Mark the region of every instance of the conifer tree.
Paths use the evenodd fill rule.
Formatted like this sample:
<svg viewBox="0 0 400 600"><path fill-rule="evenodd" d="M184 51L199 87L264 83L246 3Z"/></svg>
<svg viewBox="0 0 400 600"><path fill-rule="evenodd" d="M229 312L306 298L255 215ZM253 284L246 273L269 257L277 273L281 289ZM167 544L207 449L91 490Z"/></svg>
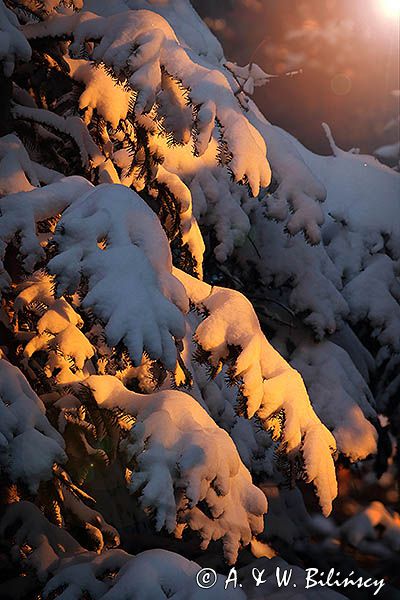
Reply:
<svg viewBox="0 0 400 600"><path fill-rule="evenodd" d="M338 149L327 127L334 158L315 156L261 116L250 94L269 78L261 69L227 62L220 45L186 0L105 2L0 0L1 111L0 166L0 256L1 326L0 397L1 540L5 566L0 591L6 597L114 598L197 597L197 558L216 555L220 571L232 564L251 565L251 556L292 558L284 545L301 536L304 566L313 552L307 538L315 530L301 495L313 495L326 519L337 495L336 464L365 463L370 471L393 478L397 470L395 437L399 435L398 378L400 327L399 284L400 232L395 215L399 176L375 160ZM357 548L383 527L382 545L391 552L399 548L399 518L393 500L386 505L376 503L332 534ZM209 594L210 599L224 589L222 576ZM372 516L370 530L362 531L363 515ZM231 597L252 597L238 588ZM382 210L373 213L378 198ZM317 597L336 597L328 591Z"/></svg>

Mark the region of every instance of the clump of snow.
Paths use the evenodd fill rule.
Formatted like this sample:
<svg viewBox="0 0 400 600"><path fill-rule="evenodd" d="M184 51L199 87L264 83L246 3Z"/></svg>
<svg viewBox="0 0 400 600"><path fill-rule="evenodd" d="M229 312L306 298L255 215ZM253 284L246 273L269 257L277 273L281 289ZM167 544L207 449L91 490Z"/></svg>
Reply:
<svg viewBox="0 0 400 600"><path fill-rule="evenodd" d="M55 381L60 384L67 385L74 381L78 381L88 376L90 372L85 368L86 362L94 355L95 349L80 329L83 325L83 320L63 297L55 299L53 295L54 280L42 272L36 272L19 287L20 291L14 302L15 312L14 320L17 326L18 318L26 308L37 314L36 329L26 344L23 353L26 365L36 351L45 350L47 354L47 361L43 369L47 377L52 377L55 372Z"/></svg>
<svg viewBox="0 0 400 600"><path fill-rule="evenodd" d="M386 255L378 254L369 258L365 258L362 271L353 278L346 286L344 290L344 295L351 309L350 320L355 323L368 320L372 329L372 335L377 338L382 346L388 345L399 351L400 347L400 286L398 278L400 273L400 263L394 261ZM373 288L374 293L370 294Z"/></svg>
<svg viewBox="0 0 400 600"><path fill-rule="evenodd" d="M186 145L190 142L192 133L193 110L188 101L187 95L180 82L164 72L162 75L162 88L158 96L159 100L158 115L161 120L164 130L173 133L175 140L181 145Z"/></svg>
<svg viewBox="0 0 400 600"><path fill-rule="evenodd" d="M31 546L31 551L27 560L28 564L37 572L39 580L44 581L58 564L61 557L82 555L85 551L68 532L49 522L37 506L30 502L20 501L9 506L0 522L0 532L4 537L10 530L14 530L12 537L14 551L27 545Z"/></svg>
<svg viewBox="0 0 400 600"><path fill-rule="evenodd" d="M150 144L155 156L163 157L164 161L154 168L153 178L159 185L167 187L179 205L180 219L179 225L183 243L187 245L196 262L196 271L201 277L204 245L197 222L201 215L203 225L214 227L219 243L215 250L216 258L222 262L231 254L235 246L242 243L249 229L249 220L240 206L247 196L247 188L231 183L228 171L218 166L218 132L215 126L206 152L201 156L194 156L191 138L193 111L187 104L187 97L177 81L163 71L162 76L162 89L157 97L158 114L157 118L165 133L151 131ZM96 68L87 61L70 59L66 56L73 78L85 82L85 89L80 97L80 109L85 110L84 120L89 125L94 110L115 128L126 117L134 98L133 93L117 83L101 64ZM102 130L105 140L105 146L111 157L100 166L99 182L120 183L141 190L144 184L140 169L132 168L132 157L128 147L117 148L118 134ZM135 131L128 128L132 144L138 143ZM178 143L170 145L166 132L170 132Z"/></svg>
<svg viewBox="0 0 400 600"><path fill-rule="evenodd" d="M47 275L42 271L37 271L22 282L18 287L18 293L14 302L14 307L17 321L19 313L37 303L43 303L46 307L51 306L55 301L53 291L54 283L51 277Z"/></svg>
<svg viewBox="0 0 400 600"><path fill-rule="evenodd" d="M27 152L20 140L15 134L10 134L0 138L0 196L20 192L26 192L39 185L38 177Z"/></svg>
<svg viewBox="0 0 400 600"><path fill-rule="evenodd" d="M253 124L268 142L268 158L276 181L278 185L275 191L267 195L267 213L270 218L284 221L288 231L292 236L303 230L309 242L315 244L321 241L321 233L320 228L324 221L324 215L321 205L326 199L326 189L320 177L308 165L297 148L280 129L270 124L259 111L253 102L250 102L249 118Z"/></svg>
<svg viewBox="0 0 400 600"><path fill-rule="evenodd" d="M398 170L400 170L400 141L392 144L385 145L378 148L374 151L374 156L378 159L385 164L392 167L397 167Z"/></svg>
<svg viewBox="0 0 400 600"><path fill-rule="evenodd" d="M370 553L380 552L379 546L382 545L387 547L394 552L400 552L400 517L398 513L391 514L381 502L374 501L362 511L356 514L345 522L340 528L340 534L347 542L358 548L361 552Z"/></svg>
<svg viewBox="0 0 400 600"><path fill-rule="evenodd" d="M332 141L334 153L333 157L322 157L312 154L286 133L296 147L311 170L318 173L328 191L325 206L329 219L324 227L324 234L326 251L339 270L344 282L343 295L351 309L351 319L354 324L367 320L374 335L382 346L389 345L398 349L400 314L399 310L398 260L400 256L400 226L397 218L400 189L400 176L371 157L340 150ZM370 294L371 288L376 293Z"/></svg>
<svg viewBox="0 0 400 600"><path fill-rule="evenodd" d="M256 315L250 302L237 291L212 286L195 280L188 275L175 269L175 273L183 283L191 300L203 306L207 315L195 332L195 339L201 348L210 353L210 362L216 368L221 361L229 360L230 347L239 347L239 356L235 359L233 367L236 378L242 381L241 390L246 399L247 415L251 418L255 413L263 421L266 428L272 427L275 415L284 410L285 420L281 443L288 453L302 453L308 480L315 485L324 514L329 514L337 491L336 479L332 454L336 448L335 439L318 418L314 412L301 377L268 342L262 332Z"/></svg>
<svg viewBox="0 0 400 600"><path fill-rule="evenodd" d="M27 25L24 30L29 39L52 35L72 35L74 40L70 48L71 53L78 52L84 42L93 40L98 42L93 51L93 59L113 69L117 77L128 81L133 90L137 92L135 111L136 117L151 110L162 87L162 69L181 82L190 92L190 100L197 108L196 123L196 147L199 154L204 153L208 146L216 120L221 124L222 134L232 156L228 165L238 182L248 182L254 195L258 194L260 188L269 185L270 172L266 156L266 148L262 136L244 115L238 102L222 69L213 67L202 58L188 52L179 42L172 28L162 16L147 10L130 10L105 17L88 12L55 16L42 23Z"/></svg>
<svg viewBox="0 0 400 600"><path fill-rule="evenodd" d="M202 539L202 548L206 550L211 540L222 539L226 560L232 564L236 561L239 548L250 543L252 536L263 530L263 515L268 507L264 494L253 485L250 474L242 463L232 440L224 430L220 429L195 400L183 392L163 391L146 396L128 391L117 378L110 376L91 376L84 383L90 387L99 406L107 408L118 407L136 417L136 423L131 430L125 448L128 460L136 464L131 478L130 487L132 492L141 491L140 501L143 507L154 509L156 514L156 526L158 530L165 526L168 530L181 534L184 527L197 531ZM209 510L203 511L201 505L204 501Z"/></svg>
<svg viewBox="0 0 400 600"><path fill-rule="evenodd" d="M192 206L192 200L190 191L176 174L167 171L165 167L160 165L157 170L157 179L158 183L166 185L180 205L180 228L182 236L182 243L187 244L192 255L196 262L196 270L201 278L202 276L202 265L205 248L204 242L197 222L193 215Z"/></svg>
<svg viewBox="0 0 400 600"><path fill-rule="evenodd" d="M80 153L82 165L86 167L97 167L104 162L105 158L91 137L84 123L80 117L76 116L63 117L53 112L44 109L27 107L15 104L12 109L14 117L41 124L55 130L68 135L74 140L78 147Z"/></svg>
<svg viewBox="0 0 400 600"><path fill-rule="evenodd" d="M70 74L73 79L84 84L85 87L79 99L79 107L84 113L84 122L87 124L91 121L94 110L107 121L116 129L120 121L126 118L132 96L132 93L128 91L122 86L117 84L107 73L102 65L95 66L89 61L78 59L74 59L66 57L65 59L69 66L70 70Z"/></svg>
<svg viewBox="0 0 400 600"><path fill-rule="evenodd" d="M83 593L89 593L93 599L116 600L151 600L157 598L177 597L187 600L200 600L205 597L209 600L218 600L224 593L225 577L218 575L214 586L206 591L198 586L195 578L201 569L198 564L172 552L157 549L143 552L134 556L120 550L111 550L99 556L91 554L83 560L77 559L71 562L64 561L54 576L46 585L44 591L45 598L57 591L62 592L62 596L78 598ZM245 594L239 589L229 591L229 597L235 600L245 600ZM104 577L109 572L117 574L112 578Z"/></svg>
<svg viewBox="0 0 400 600"><path fill-rule="evenodd" d="M16 60L30 61L31 55L31 48L24 35L20 30L20 26L16 15L8 8L4 4L3 0L0 0L0 62L5 76L10 77L14 70Z"/></svg>
<svg viewBox="0 0 400 600"><path fill-rule="evenodd" d="M205 57L209 63L216 65L220 64L223 59L223 51L220 43L194 9L190 2L183 0L158 1L150 0L124 0L120 3L116 3L111 7L104 8L104 3L97 0L86 0L87 9L99 14L109 14L123 10L125 6L134 9L148 9L163 16L168 22L174 30L177 37L182 46L189 51L195 52L199 55Z"/></svg>
<svg viewBox="0 0 400 600"><path fill-rule="evenodd" d="M53 463L62 463L66 461L63 438L51 425L46 417L44 405L32 389L21 371L5 360L0 358L0 410L1 414L0 425L0 462L2 470L9 475L12 481L22 480L28 487L32 493L36 492L41 481L46 481L52 478Z"/></svg>
<svg viewBox="0 0 400 600"><path fill-rule="evenodd" d="M332 432L335 438L338 450L353 461L364 459L369 455L377 452L377 431L370 421L377 421L377 415L373 407L374 403L371 393L365 381L344 349L330 341L324 340L319 343L299 343L291 356L291 363L303 376L312 404L320 419Z"/></svg>
<svg viewBox="0 0 400 600"><path fill-rule="evenodd" d="M98 599L104 597L110 597L108 592L112 593L111 587L113 582L113 578L106 577L107 574L118 572L133 558L121 549L113 549L99 555L92 553L86 552L82 557L78 556L69 561L63 561L53 576L45 586L43 592L44 598L56 596L66 596L72 598L79 598L84 594L90 594L90 598Z"/></svg>
<svg viewBox="0 0 400 600"><path fill-rule="evenodd" d="M250 228L249 219L244 211L243 206L248 198L247 189L232 182L227 171L218 166L217 156L218 148L216 136L218 132L214 131L213 136L206 152L201 157L194 157L189 145L184 146L178 145L169 146L163 136L158 136L155 141L159 150L165 158L163 165L168 171L178 176L188 187L192 196L193 212L198 222L206 228L213 227L218 243L214 249L214 254L219 262L224 262L232 253L235 247L242 245Z"/></svg>
<svg viewBox="0 0 400 600"><path fill-rule="evenodd" d="M266 220L263 214L267 199L257 204L253 202L249 215L252 226L250 236L261 256L260 260L252 245L248 244L237 252L244 266L249 260L254 264L262 279L263 285L272 287L282 294L281 298L295 314L300 314L305 324L311 328L316 338L321 339L328 333L334 333L342 324L349 312L349 307L341 292L343 286L339 270L322 245L312 247L300 237L286 237L282 224Z"/></svg>
<svg viewBox="0 0 400 600"><path fill-rule="evenodd" d="M193 339L193 335L202 320L200 314L194 310L186 316L187 332L183 342L183 348L180 354L184 364L185 374L178 365L174 375L174 384L184 391L190 388L190 393L209 414L219 426L227 431L235 443L241 459L247 468L254 474L270 477L274 474L274 463L277 444L273 442L268 431L260 427L258 420L245 418L237 413L238 405L241 400L240 389L235 385L227 385L227 380L232 378L227 365L223 366L219 373L210 378L209 364L204 364L196 359L198 347ZM187 377L189 377L190 386L188 384ZM196 284L189 286L193 289ZM183 273L178 276L182 277Z"/></svg>
<svg viewBox="0 0 400 600"><path fill-rule="evenodd" d="M265 72L255 63L250 63L242 67L241 67L235 63L228 61L225 62L225 66L235 77L242 91L247 94L252 95L255 87L261 87L268 83L270 79L275 77Z"/></svg>
<svg viewBox="0 0 400 600"><path fill-rule="evenodd" d="M269 143L271 165L274 142L280 138L280 152L285 155L288 147L307 167L312 177L317 176L328 194L323 205L325 222L321 225L322 241L317 247L311 247L298 237L287 239L281 225L263 220L261 214L270 201L266 196L260 205L252 201L246 205L252 226L250 236L255 245L247 243L243 249L237 250L242 267L247 268L249 263L259 271L267 303L269 296L287 307L286 318L294 326L286 337L297 349L289 359L303 373L316 412L337 438L338 449L355 460L366 456L376 449L376 433L372 424L376 417L371 406L372 399L368 387L369 374L378 368L385 370L378 392L382 410L394 396L398 385L396 372L400 334L400 290L398 281L399 237L400 232L397 219L400 178L395 172L381 165L373 158L342 150L336 146L329 129L325 126L334 155L326 158L311 153L290 135L270 126ZM369 346L368 335L379 343L374 358L362 344ZM315 340L321 341L327 336L332 336L316 346L306 330L309 326ZM296 184L301 188L304 182L299 178ZM285 355L285 345L277 345ZM345 421L342 417L345 412L348 417ZM363 440L356 445L354 439Z"/></svg>
<svg viewBox="0 0 400 600"><path fill-rule="evenodd" d="M110 345L114 346L123 339L136 366L140 365L144 349L154 359L161 358L169 369L173 369L176 361L176 350L174 340L184 337L184 321L182 313L188 309L188 302L182 284L171 274L172 264L171 255L167 239L155 214L136 193L121 185L102 184L85 196L63 213L57 227L54 239L58 245L59 253L48 264L49 271L57 277L57 295L74 292L79 287L81 274L88 278L88 289L83 298L82 307L91 309L105 324L105 334Z"/></svg>
<svg viewBox="0 0 400 600"><path fill-rule="evenodd" d="M53 217L60 213L71 203L93 186L85 179L77 176L63 178L58 182L27 192L21 192L9 195L0 199L0 209L1 213L0 224L0 289L8 288L10 281L10 277L3 265L6 248L18 232L21 240L19 251L24 258L23 264L26 271L32 271L36 263L44 258L44 252L36 232L36 223Z"/></svg>

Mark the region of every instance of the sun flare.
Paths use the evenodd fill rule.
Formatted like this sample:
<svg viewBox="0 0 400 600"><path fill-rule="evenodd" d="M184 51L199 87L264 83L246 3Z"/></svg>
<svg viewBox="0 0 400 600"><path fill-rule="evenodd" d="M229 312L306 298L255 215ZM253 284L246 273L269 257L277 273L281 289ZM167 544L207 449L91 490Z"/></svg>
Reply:
<svg viewBox="0 0 400 600"><path fill-rule="evenodd" d="M400 17L400 0L381 0L381 2L383 10L387 16L391 17L398 18Z"/></svg>

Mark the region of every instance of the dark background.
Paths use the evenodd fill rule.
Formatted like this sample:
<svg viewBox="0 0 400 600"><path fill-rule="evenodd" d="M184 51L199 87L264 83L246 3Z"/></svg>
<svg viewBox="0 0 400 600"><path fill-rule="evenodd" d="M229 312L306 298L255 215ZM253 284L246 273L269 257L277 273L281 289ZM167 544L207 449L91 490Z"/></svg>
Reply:
<svg viewBox="0 0 400 600"><path fill-rule="evenodd" d="M337 144L345 149L357 147L363 152L371 153L379 146L397 141L399 134L399 98L392 92L399 89L399 12L391 12L388 4L397 0L193 0L193 5L222 43L227 59L244 65L253 60L268 73L281 75L264 87L257 88L254 97L258 105L268 119L298 137L303 144L319 153L330 154L330 150L321 126L323 120L330 125ZM285 73L302 68L302 73L288 78Z"/></svg>

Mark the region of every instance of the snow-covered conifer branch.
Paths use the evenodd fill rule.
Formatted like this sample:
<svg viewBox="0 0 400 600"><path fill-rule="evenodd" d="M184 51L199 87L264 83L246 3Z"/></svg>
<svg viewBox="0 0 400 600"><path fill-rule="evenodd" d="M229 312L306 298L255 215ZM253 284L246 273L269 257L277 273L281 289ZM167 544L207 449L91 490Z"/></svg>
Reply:
<svg viewBox="0 0 400 600"><path fill-rule="evenodd" d="M10 77L14 70L16 60L20 59L24 61L29 61L31 57L31 49L29 44L26 39L25 35L20 30L20 26L17 18L11 10L5 6L3 0L0 0L0 61L5 76Z"/></svg>
<svg viewBox="0 0 400 600"><path fill-rule="evenodd" d="M133 90L138 92L134 112L138 116L151 110L156 100L163 101L159 96L163 84L162 67L170 75L181 81L189 91L190 100L198 108L195 126L198 132L196 138L197 151L201 154L205 152L211 138L216 118L221 124L224 138L232 155L229 165L236 181L248 182L254 195L258 194L260 188L269 185L270 172L266 156L266 148L263 138L243 113L222 70L214 68L182 47L167 20L151 11L138 10L119 13L106 17L87 12L77 13L73 15L57 15L42 23L25 26L24 31L30 40L45 37L69 36L74 38L69 51L76 52L87 41L97 42L93 52L93 59L113 69L117 77L128 81ZM120 32L117 39L114 31Z"/></svg>
<svg viewBox="0 0 400 600"><path fill-rule="evenodd" d="M114 376L91 376L84 383L89 386L99 406L107 408L118 407L135 416L136 420L124 447L129 461L134 460L137 466L131 476L130 487L132 492L141 491L141 505L155 511L156 525L158 530L165 526L170 531L182 532L182 528L187 527L198 532L202 540L202 548L207 548L211 540L223 540L225 558L231 563L235 563L239 548L250 543L251 537L263 529L263 516L267 508L265 495L252 484L251 476L240 460L235 447L228 434L219 428L195 400L183 392L163 391L147 396L128 391ZM209 509L204 512L201 507L203 501Z"/></svg>
<svg viewBox="0 0 400 600"><path fill-rule="evenodd" d="M6 473L12 481L22 481L33 493L37 492L40 482L50 480L53 475L52 469L55 462L62 463L66 461L63 438L52 426L46 417L45 408L42 402L30 386L27 380L18 368L12 365L4 359L0 359L0 409L2 414L0 428L1 455L0 460L2 471Z"/></svg>
<svg viewBox="0 0 400 600"><path fill-rule="evenodd" d="M182 281L191 300L205 308L207 317L198 326L195 332L195 339L199 346L208 353L211 364L216 368L219 363L230 360L230 348L239 347L238 357L233 360L233 374L241 384L241 391L246 399L246 411L249 418L256 414L264 423L266 429L272 426L270 420L280 411L284 410L285 418L281 440L282 445L289 454L302 453L308 480L315 485L324 514L329 514L337 491L335 473L332 455L336 449L335 439L318 418L312 407L300 374L291 367L268 342L261 330L258 320L250 303L243 295L236 291L211 286L202 282L193 281L188 275L175 269L174 273Z"/></svg>
<svg viewBox="0 0 400 600"><path fill-rule="evenodd" d="M173 338L180 339L184 334L184 325L182 311L187 311L188 303L182 286L171 273L172 261L167 239L156 216L137 194L123 186L102 184L65 211L57 227L54 240L58 246L58 254L48 262L48 270L57 277L57 294L72 293L78 289L82 275L88 278L88 289L83 298L82 307L89 308L104 322L106 335L110 345L115 346L123 339L135 364L139 365L145 349L151 358L161 358L171 370L176 363L176 350Z"/></svg>

